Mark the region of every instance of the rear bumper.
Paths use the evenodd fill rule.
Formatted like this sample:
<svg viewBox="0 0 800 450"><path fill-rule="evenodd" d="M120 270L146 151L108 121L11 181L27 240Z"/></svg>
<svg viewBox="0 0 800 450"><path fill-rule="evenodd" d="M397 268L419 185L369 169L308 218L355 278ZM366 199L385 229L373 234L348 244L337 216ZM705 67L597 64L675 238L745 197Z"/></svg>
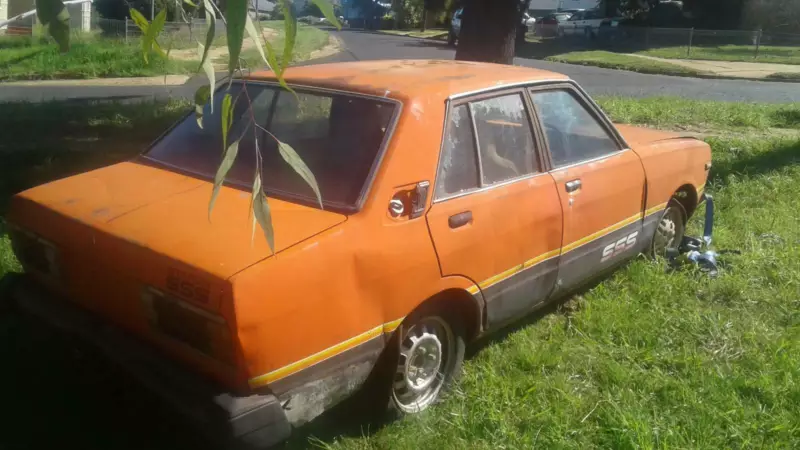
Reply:
<svg viewBox="0 0 800 450"><path fill-rule="evenodd" d="M25 276L13 274L0 279L0 302L3 308L32 316L63 332L77 337L97 349L110 361L116 364L161 398L168 405L210 439L223 445L235 447L266 447L279 443L288 438L291 432L291 426L277 398L273 395L258 395L240 396L225 391L218 386L162 355L152 348L101 320L97 317L54 296Z"/></svg>

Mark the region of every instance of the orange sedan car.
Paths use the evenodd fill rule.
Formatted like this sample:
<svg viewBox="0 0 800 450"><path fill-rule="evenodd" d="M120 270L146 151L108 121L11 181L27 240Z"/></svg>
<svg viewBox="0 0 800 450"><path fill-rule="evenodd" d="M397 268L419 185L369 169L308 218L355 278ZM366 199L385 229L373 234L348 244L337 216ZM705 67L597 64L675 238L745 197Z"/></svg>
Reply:
<svg viewBox="0 0 800 450"><path fill-rule="evenodd" d="M203 129L188 115L136 159L50 183L15 195L9 213L13 246L27 273L7 282L12 305L89 340L205 430L241 442L267 446L287 438L292 427L308 421L361 388L370 388L370 398L401 413L415 414L435 403L460 370L465 344L575 290L640 253L659 254L680 244L686 223L701 201L711 161L710 147L701 141L664 132L613 124L578 85L563 75L527 68L476 63L419 60L345 63L292 68L284 74L298 96L281 89L271 73L258 73L231 83L236 118L231 134L241 136L239 155L209 217L208 206L222 147L219 104L224 91L217 92L214 113L207 107ZM275 232L275 254L260 233L251 237L250 195L258 157L263 159L263 188L269 198ZM264 135L267 131L293 146L314 173L322 194L321 208L312 189L280 157L275 142ZM261 124L255 132L242 115Z"/></svg>

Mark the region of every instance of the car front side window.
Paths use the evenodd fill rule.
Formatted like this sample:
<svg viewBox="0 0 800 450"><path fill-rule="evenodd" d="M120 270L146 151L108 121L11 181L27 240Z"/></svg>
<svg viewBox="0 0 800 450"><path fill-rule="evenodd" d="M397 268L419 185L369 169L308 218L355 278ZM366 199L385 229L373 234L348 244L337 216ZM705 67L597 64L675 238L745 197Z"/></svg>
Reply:
<svg viewBox="0 0 800 450"><path fill-rule="evenodd" d="M550 91L532 91L532 98L542 123L547 139L553 166L557 168L610 154L620 150L617 143L590 112L583 103L578 100L573 93L567 90L562 89Z"/></svg>

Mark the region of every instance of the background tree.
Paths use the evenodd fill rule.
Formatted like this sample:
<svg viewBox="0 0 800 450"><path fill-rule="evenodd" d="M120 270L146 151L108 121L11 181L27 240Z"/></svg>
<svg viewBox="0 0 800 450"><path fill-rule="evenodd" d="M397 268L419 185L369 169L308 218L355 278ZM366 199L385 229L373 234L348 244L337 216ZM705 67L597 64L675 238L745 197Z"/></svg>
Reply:
<svg viewBox="0 0 800 450"><path fill-rule="evenodd" d="M460 31L455 59L461 60L491 62L505 64L513 64L516 42L523 14L528 8L530 0L465 0Z"/></svg>

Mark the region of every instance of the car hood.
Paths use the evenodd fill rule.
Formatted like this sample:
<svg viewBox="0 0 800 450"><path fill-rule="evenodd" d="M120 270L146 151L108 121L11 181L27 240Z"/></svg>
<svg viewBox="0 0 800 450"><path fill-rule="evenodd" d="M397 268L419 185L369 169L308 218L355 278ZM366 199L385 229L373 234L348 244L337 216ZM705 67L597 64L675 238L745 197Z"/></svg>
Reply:
<svg viewBox="0 0 800 450"><path fill-rule="evenodd" d="M207 211L213 183L152 166L135 162L125 162L37 187L19 194L14 198L9 218L11 222L44 238L65 246L82 247L88 252L95 241L94 233L67 233L64 228L74 228L70 223L78 222L121 241L199 269L218 278L225 279L272 254L259 227L253 232L253 219L250 213L250 193L223 186L210 217ZM279 252L347 220L344 215L271 198L269 202L275 234L275 253Z"/></svg>

